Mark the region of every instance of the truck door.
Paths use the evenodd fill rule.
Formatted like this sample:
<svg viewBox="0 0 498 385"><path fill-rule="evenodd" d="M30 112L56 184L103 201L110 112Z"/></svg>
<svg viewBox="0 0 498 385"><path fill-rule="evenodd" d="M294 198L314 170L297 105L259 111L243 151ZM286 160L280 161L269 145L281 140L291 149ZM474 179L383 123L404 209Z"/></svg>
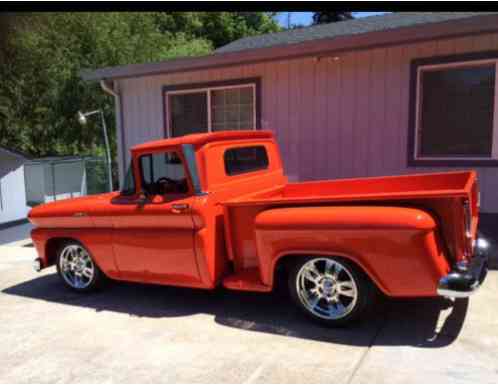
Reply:
<svg viewBox="0 0 498 385"><path fill-rule="evenodd" d="M194 250L193 223L191 215L191 207L195 198L186 173L183 160L178 152L170 151L161 151L143 155L138 158L139 177L144 195L121 196L114 200L114 204L121 204L120 208L113 217L113 246L117 265L122 277L130 280L182 285L190 285L200 281Z"/></svg>

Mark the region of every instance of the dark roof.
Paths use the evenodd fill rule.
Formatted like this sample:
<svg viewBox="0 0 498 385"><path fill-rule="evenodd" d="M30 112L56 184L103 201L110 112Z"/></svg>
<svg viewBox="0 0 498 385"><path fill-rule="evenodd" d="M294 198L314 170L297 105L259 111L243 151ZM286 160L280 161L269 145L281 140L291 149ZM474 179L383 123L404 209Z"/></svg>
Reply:
<svg viewBox="0 0 498 385"><path fill-rule="evenodd" d="M223 46L215 51L215 53L223 53L276 46L281 45L294 44L312 40L325 39L332 39L337 37L354 35L378 31L382 31L418 25L442 22L484 15L493 13L465 12L439 13L419 12L400 12L398 13L390 13L343 21L301 28L274 33L242 38Z"/></svg>
<svg viewBox="0 0 498 385"><path fill-rule="evenodd" d="M79 156L51 156L36 158L31 159L28 163L31 164L36 164L55 163L74 162L78 162L84 160L98 160L96 161L104 160L104 158L96 156L89 155L85 155Z"/></svg>
<svg viewBox="0 0 498 385"><path fill-rule="evenodd" d="M146 76L168 73L181 72L234 65L315 55L325 52L347 51L353 49L365 49L369 47L397 44L439 38L494 32L498 31L498 13L401 13L386 14L268 34L240 39L218 49L212 54L196 57L184 57L152 63L133 64L82 71L81 76L86 80L97 80Z"/></svg>
<svg viewBox="0 0 498 385"><path fill-rule="evenodd" d="M26 160L30 158L28 155L27 157L27 155L15 150L5 148L5 147L0 146L0 152L2 152L14 157Z"/></svg>

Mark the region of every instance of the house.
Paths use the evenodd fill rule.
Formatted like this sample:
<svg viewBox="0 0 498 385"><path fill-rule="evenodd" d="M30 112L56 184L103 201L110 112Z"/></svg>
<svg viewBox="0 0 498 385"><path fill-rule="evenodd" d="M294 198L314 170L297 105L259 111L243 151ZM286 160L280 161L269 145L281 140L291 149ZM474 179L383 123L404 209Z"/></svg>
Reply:
<svg viewBox="0 0 498 385"><path fill-rule="evenodd" d="M206 56L99 69L82 73L83 79L99 82L104 90L115 97L120 177L130 159L128 152L131 145L149 140L192 133L230 129L272 129L279 142L287 173L292 180L361 177L474 168L478 171L481 194L481 211L498 214L498 13L393 13L245 38L233 42Z"/></svg>
<svg viewBox="0 0 498 385"><path fill-rule="evenodd" d="M0 147L0 228L23 222L26 220L27 214L30 209L26 204L26 200L24 178L24 163L28 160L25 156L15 151Z"/></svg>

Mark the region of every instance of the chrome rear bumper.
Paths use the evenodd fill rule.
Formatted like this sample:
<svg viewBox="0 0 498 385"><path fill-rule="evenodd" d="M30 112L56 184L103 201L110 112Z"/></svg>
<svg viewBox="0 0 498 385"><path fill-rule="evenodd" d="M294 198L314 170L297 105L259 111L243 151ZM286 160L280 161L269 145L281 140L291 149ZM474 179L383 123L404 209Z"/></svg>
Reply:
<svg viewBox="0 0 498 385"><path fill-rule="evenodd" d="M471 259L469 264L456 266L451 270L449 274L440 279L437 289L437 294L441 296L457 298L465 298L470 296L476 292L484 280L486 276L488 268L488 259L487 250L479 245L483 243L482 240L477 242L476 251L476 255Z"/></svg>

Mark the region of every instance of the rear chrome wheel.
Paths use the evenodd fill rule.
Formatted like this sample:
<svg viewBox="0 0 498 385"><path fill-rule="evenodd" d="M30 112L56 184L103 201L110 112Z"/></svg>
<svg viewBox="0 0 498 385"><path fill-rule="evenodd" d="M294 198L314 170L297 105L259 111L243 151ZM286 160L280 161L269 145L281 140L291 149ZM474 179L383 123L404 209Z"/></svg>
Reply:
<svg viewBox="0 0 498 385"><path fill-rule="evenodd" d="M57 259L57 269L59 274L67 286L76 291L82 292L91 290L98 286L103 278L103 274L93 260L87 249L75 241L71 241L64 244L60 247Z"/></svg>
<svg viewBox="0 0 498 385"><path fill-rule="evenodd" d="M372 302L373 287L368 279L358 268L348 261L337 257L318 257L306 257L299 260L294 266L289 277L289 287L292 297L300 309L311 318L331 326L342 325L358 318L366 310L366 305Z"/></svg>
<svg viewBox="0 0 498 385"><path fill-rule="evenodd" d="M337 261L327 258L315 258L305 263L301 268L298 273L296 281L296 288L299 298L308 311L319 317L327 320L342 318L351 312L357 302L358 292L356 284L349 270Z"/></svg>

